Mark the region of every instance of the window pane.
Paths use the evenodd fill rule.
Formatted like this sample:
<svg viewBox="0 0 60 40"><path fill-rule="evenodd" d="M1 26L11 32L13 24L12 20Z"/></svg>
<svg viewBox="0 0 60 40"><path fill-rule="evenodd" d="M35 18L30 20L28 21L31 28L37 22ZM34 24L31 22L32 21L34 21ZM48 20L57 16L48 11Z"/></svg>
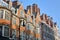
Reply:
<svg viewBox="0 0 60 40"><path fill-rule="evenodd" d="M23 26L25 26L25 22L23 20Z"/></svg>
<svg viewBox="0 0 60 40"><path fill-rule="evenodd" d="M0 18L3 18L3 10L0 10Z"/></svg>
<svg viewBox="0 0 60 40"><path fill-rule="evenodd" d="M15 40L16 38L16 30L12 30L12 38Z"/></svg>
<svg viewBox="0 0 60 40"><path fill-rule="evenodd" d="M21 24L22 27L23 25L23 20L20 20Z"/></svg>
<svg viewBox="0 0 60 40"><path fill-rule="evenodd" d="M23 11L20 12L20 17L24 17Z"/></svg>
<svg viewBox="0 0 60 40"><path fill-rule="evenodd" d="M22 31L21 33L20 31L20 36L21 40L25 40L26 39L26 35L24 31Z"/></svg>
<svg viewBox="0 0 60 40"><path fill-rule="evenodd" d="M4 28L4 36L9 37L9 28L10 27L6 26Z"/></svg>
<svg viewBox="0 0 60 40"><path fill-rule="evenodd" d="M30 20L30 16L27 17L27 22L31 21Z"/></svg>
<svg viewBox="0 0 60 40"><path fill-rule="evenodd" d="M22 25L24 27L25 26L25 22L22 20L20 20L21 27Z"/></svg>
<svg viewBox="0 0 60 40"><path fill-rule="evenodd" d="M0 26L0 34L2 37L2 26Z"/></svg>
<svg viewBox="0 0 60 40"><path fill-rule="evenodd" d="M16 17L13 17L12 20L13 24L16 24Z"/></svg>
<svg viewBox="0 0 60 40"><path fill-rule="evenodd" d="M5 19L10 20L10 12L9 14L6 10L5 12Z"/></svg>

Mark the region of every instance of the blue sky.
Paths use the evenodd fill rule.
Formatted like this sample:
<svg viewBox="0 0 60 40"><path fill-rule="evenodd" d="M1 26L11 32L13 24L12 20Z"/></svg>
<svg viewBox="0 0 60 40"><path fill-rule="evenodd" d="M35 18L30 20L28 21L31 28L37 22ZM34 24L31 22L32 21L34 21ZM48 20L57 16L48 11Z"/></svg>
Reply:
<svg viewBox="0 0 60 40"><path fill-rule="evenodd" d="M19 2L24 6L22 7L26 8L26 6L34 4L34 3L37 4L41 11L41 15L43 13L45 13L49 16L53 17L53 20L55 23L56 21L60 29L60 0L19 0Z"/></svg>

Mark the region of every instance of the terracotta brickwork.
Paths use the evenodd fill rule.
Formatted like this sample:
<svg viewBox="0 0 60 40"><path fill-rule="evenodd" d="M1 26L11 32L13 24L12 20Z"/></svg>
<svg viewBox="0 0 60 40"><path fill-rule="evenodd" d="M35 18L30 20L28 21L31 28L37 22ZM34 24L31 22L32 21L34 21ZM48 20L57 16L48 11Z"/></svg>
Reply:
<svg viewBox="0 0 60 40"><path fill-rule="evenodd" d="M33 35L33 38L41 38L42 39L42 35L40 31L42 30L42 26L40 26L41 23L44 23L47 24L50 28L54 30L55 25L54 22L52 20L51 17L48 17L48 15L43 13L41 16L40 10L39 7L37 6L37 4L29 5L29 6L27 6L26 10L24 10L23 5L20 4L19 2L15 1L13 2L11 1L9 2L10 9L5 7L4 8L3 7L0 7L1 11L2 9L1 8L3 8L3 10L7 9L10 13L12 16L10 16L11 18L10 18L10 21L5 19L0 19L0 24L3 24L3 25L9 25L11 28L15 30L18 30L16 31L16 37L19 37L20 34L19 34L19 30L20 32L25 32L27 37L27 33L28 35ZM11 9L13 7L15 8L15 12L14 13L12 13L13 12ZM17 18L16 19L12 21L14 15L15 16L14 18ZM3 1L6 2L6 0ZM18 7L18 5L21 5ZM13 24L13 22L16 24ZM37 39L40 40L40 39ZM33 24L31 25L31 24ZM36 24L34 25L34 24ZM18 7L18 8L17 7ZM10 10L10 11L9 11ZM12 22L12 23L11 23Z"/></svg>

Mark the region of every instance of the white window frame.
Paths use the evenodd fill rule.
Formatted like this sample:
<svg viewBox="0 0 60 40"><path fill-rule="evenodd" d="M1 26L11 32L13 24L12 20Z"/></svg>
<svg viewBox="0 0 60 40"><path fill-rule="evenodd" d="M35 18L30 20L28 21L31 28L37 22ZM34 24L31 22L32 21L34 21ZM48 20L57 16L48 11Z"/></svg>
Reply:
<svg viewBox="0 0 60 40"><path fill-rule="evenodd" d="M13 16L12 21L13 23L11 24L16 24L16 18L17 17Z"/></svg>
<svg viewBox="0 0 60 40"><path fill-rule="evenodd" d="M10 27L6 25L5 25L3 25L4 31L6 26L8 28ZM10 37L10 35L6 36L4 34L4 37ZM9 31L10 33L10 28Z"/></svg>
<svg viewBox="0 0 60 40"><path fill-rule="evenodd" d="M12 39L16 40L17 39L13 37L16 37L16 30L13 29L12 34Z"/></svg>
<svg viewBox="0 0 60 40"><path fill-rule="evenodd" d="M24 10L20 11L20 17L24 17L24 15L23 11Z"/></svg>
<svg viewBox="0 0 60 40"><path fill-rule="evenodd" d="M0 26L2 26L2 36L6 37L8 37L4 35L4 31L5 27L10 27L5 25L1 25ZM8 38L10 36L9 34ZM9 31L10 33L10 28Z"/></svg>
<svg viewBox="0 0 60 40"><path fill-rule="evenodd" d="M7 11L5 11L4 15L5 15L5 19L8 20L10 20L10 13ZM7 15L8 17L7 19L6 17Z"/></svg>

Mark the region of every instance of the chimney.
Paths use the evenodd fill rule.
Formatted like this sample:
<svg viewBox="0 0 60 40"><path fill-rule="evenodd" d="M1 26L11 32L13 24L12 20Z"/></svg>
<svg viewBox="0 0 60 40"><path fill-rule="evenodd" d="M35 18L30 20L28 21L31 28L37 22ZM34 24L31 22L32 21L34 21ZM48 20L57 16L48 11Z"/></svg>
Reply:
<svg viewBox="0 0 60 40"><path fill-rule="evenodd" d="M33 13L36 12L37 12L37 4L33 4L32 7Z"/></svg>
<svg viewBox="0 0 60 40"><path fill-rule="evenodd" d="M12 0L2 0L5 2L9 4L9 2Z"/></svg>
<svg viewBox="0 0 60 40"><path fill-rule="evenodd" d="M12 0L9 1L10 9L12 6Z"/></svg>
<svg viewBox="0 0 60 40"><path fill-rule="evenodd" d="M47 20L48 18L48 22L49 26L53 28L53 24L54 26L52 19L52 17L48 16Z"/></svg>
<svg viewBox="0 0 60 40"><path fill-rule="evenodd" d="M53 23L54 22L50 21L50 25L53 29Z"/></svg>
<svg viewBox="0 0 60 40"><path fill-rule="evenodd" d="M17 6L17 2L19 1L16 0L15 1L14 0L12 4L14 8L15 7Z"/></svg>
<svg viewBox="0 0 60 40"><path fill-rule="evenodd" d="M49 16L48 15L48 19L53 20L53 18Z"/></svg>
<svg viewBox="0 0 60 40"><path fill-rule="evenodd" d="M41 14L40 19L43 20L43 16Z"/></svg>
<svg viewBox="0 0 60 40"><path fill-rule="evenodd" d="M24 10L24 11L27 15L27 10L25 9Z"/></svg>
<svg viewBox="0 0 60 40"><path fill-rule="evenodd" d="M46 21L46 14L43 13L42 16L44 21Z"/></svg>
<svg viewBox="0 0 60 40"><path fill-rule="evenodd" d="M40 10L41 9L37 8L37 11L40 15Z"/></svg>
<svg viewBox="0 0 60 40"><path fill-rule="evenodd" d="M35 18L36 18L37 14L37 7L38 9L37 4L33 4L32 7L32 12Z"/></svg>
<svg viewBox="0 0 60 40"><path fill-rule="evenodd" d="M17 9L18 8L22 5L17 1L19 0L16 0L12 2L12 6Z"/></svg>
<svg viewBox="0 0 60 40"><path fill-rule="evenodd" d="M57 24L57 23L55 21L54 26L55 28Z"/></svg>
<svg viewBox="0 0 60 40"><path fill-rule="evenodd" d="M46 22L49 26L49 20L46 20Z"/></svg>
<svg viewBox="0 0 60 40"><path fill-rule="evenodd" d="M27 10L29 10L31 14L31 5L29 5L28 7L27 5Z"/></svg>
<svg viewBox="0 0 60 40"><path fill-rule="evenodd" d="M47 22L48 20L48 24L50 27L50 20L48 18Z"/></svg>
<svg viewBox="0 0 60 40"><path fill-rule="evenodd" d="M5 2L6 2L6 0L2 0Z"/></svg>

